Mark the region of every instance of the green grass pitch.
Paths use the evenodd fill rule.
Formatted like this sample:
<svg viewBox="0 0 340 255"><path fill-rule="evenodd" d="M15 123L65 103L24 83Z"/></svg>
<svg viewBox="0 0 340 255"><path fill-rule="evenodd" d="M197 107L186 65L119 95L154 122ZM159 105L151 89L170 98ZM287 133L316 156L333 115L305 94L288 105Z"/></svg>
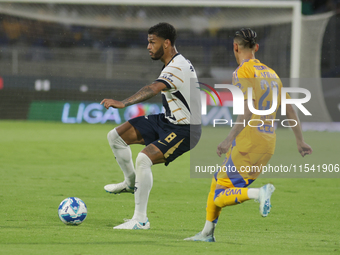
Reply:
<svg viewBox="0 0 340 255"><path fill-rule="evenodd" d="M340 179L332 178L309 179L305 178L289 179L285 178L259 179L251 185L257 188L270 181L277 187L272 199L272 213L265 219L259 215L257 202L248 201L240 205L223 208L215 234L217 243L186 242L182 240L201 230L205 221L205 206L211 180L190 178L189 167L190 157L189 153L182 156L168 166L159 165L153 166L154 184L150 196L148 208L148 216L151 223L151 230L145 231L112 230L112 227L123 222L123 219L132 217L134 208L134 198L132 194L112 195L104 192L103 186L109 183L122 181L123 176L114 158L106 139L107 132L112 129L113 125L70 125L55 123L10 121L0 121L0 254L68 254L72 255L99 254L278 254L338 254L340 250L340 206L339 201ZM305 140L313 146L314 154L308 158L299 157L292 132L280 129L277 133L277 150L270 163L287 162L291 160L296 163L340 163L340 137L338 133L313 132L305 132ZM79 226L66 226L58 219L57 210L60 201L69 196L80 197L88 206L88 218ZM132 147L134 157L144 147L137 145Z"/></svg>

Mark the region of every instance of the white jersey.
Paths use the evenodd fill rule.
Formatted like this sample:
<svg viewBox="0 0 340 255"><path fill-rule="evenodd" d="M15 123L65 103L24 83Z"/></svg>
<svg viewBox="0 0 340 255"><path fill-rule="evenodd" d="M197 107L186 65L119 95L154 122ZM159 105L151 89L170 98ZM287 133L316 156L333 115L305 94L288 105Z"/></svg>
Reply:
<svg viewBox="0 0 340 255"><path fill-rule="evenodd" d="M181 54L177 53L163 69L159 77L156 81L164 83L167 87L167 90L162 91L162 101L165 112L165 116L171 123L180 125L191 124L201 124L201 103L199 86L195 70L189 60L185 59Z"/></svg>

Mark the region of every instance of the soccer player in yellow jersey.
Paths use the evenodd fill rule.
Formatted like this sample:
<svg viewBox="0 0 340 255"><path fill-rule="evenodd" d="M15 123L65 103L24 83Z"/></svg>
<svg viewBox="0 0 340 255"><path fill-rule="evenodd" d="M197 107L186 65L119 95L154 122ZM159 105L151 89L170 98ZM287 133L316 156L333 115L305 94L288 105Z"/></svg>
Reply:
<svg viewBox="0 0 340 255"><path fill-rule="evenodd" d="M235 205L251 199L257 199L260 203L260 214L265 218L270 211L271 206L270 199L272 194L275 189L272 184L267 184L260 188L247 188L259 175L261 171L245 171L245 169L259 169L267 164L274 152L276 138L275 131L272 125L280 102L282 84L277 74L271 69L255 58L255 54L258 50L259 46L256 42L257 36L256 32L248 28L243 28L236 32L233 44L233 48L236 60L239 66L233 74L233 84L241 89L244 95L244 115L238 115L236 122L245 124L235 124L232 128L226 139L221 142L217 148L217 153L220 157L224 153L226 156L221 169L224 167L225 171L217 172L212 180L210 191L208 197L206 211L206 222L203 230L194 236L184 240L215 242L214 231L215 227L222 208L226 206ZM288 104L286 110L288 119L294 119L298 124L292 128L295 136L299 153L303 156L312 153L312 148L304 142L300 124L294 108ZM250 86L252 89L252 96L253 108L260 110L267 110L271 108L273 103L272 92L276 88L278 94L276 110L272 114L264 115L257 115L252 113L248 106L248 95L247 91ZM251 126L246 124L251 120ZM289 98L288 93L285 97ZM291 122L292 127L295 123Z"/></svg>

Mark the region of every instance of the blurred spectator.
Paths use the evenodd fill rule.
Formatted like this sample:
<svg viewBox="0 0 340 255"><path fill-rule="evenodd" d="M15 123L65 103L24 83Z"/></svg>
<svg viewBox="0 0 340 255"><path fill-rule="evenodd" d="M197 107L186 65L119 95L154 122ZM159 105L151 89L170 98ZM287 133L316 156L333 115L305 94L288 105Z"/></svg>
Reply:
<svg viewBox="0 0 340 255"><path fill-rule="evenodd" d="M2 23L5 34L7 37L10 45L15 44L19 39L21 35L21 26L17 19L12 17L7 17L3 19Z"/></svg>
<svg viewBox="0 0 340 255"><path fill-rule="evenodd" d="M333 10L333 0L314 0L313 5L313 7L314 13L321 13Z"/></svg>
<svg viewBox="0 0 340 255"><path fill-rule="evenodd" d="M310 15L315 14L322 13L334 10L339 9L340 5L340 0L302 0L302 13L305 15Z"/></svg>

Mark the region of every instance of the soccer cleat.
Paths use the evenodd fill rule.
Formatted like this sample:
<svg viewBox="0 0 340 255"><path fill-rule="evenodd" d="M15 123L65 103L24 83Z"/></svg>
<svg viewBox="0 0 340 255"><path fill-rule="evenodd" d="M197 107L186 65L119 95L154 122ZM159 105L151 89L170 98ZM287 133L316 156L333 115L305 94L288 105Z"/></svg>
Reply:
<svg viewBox="0 0 340 255"><path fill-rule="evenodd" d="M259 197L258 202L259 200L260 205L259 210L260 210L260 214L264 217L268 216L269 212L270 214L271 205L270 198L275 189L274 185L270 184L267 184L260 188Z"/></svg>
<svg viewBox="0 0 340 255"><path fill-rule="evenodd" d="M126 184L125 181L117 184L109 184L105 186L104 187L104 188L106 191L107 192L115 194L126 193L130 193L134 194L134 187L131 187Z"/></svg>
<svg viewBox="0 0 340 255"><path fill-rule="evenodd" d="M194 236L187 238L186 238L183 240L190 241L197 241L210 242L214 242L216 241L214 236L212 235L214 234L209 235L205 235L201 233L203 232L200 232Z"/></svg>
<svg viewBox="0 0 340 255"><path fill-rule="evenodd" d="M129 220L124 223L117 226L113 227L113 229L122 229L139 230L146 230L150 229L150 223L147 218L147 221L145 223L137 221L136 219L133 219Z"/></svg>

